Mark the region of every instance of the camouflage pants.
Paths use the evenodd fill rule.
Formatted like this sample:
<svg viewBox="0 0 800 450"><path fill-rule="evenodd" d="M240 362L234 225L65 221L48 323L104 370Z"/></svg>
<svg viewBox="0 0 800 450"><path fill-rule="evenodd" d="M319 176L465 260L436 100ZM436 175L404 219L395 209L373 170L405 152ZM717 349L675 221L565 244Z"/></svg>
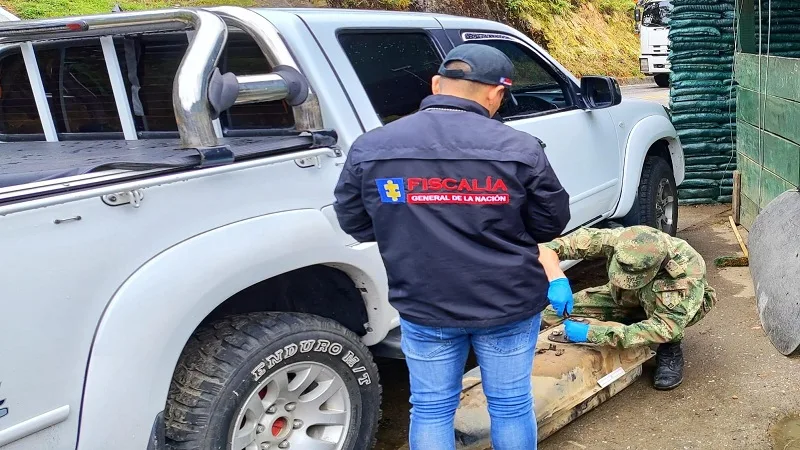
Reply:
<svg viewBox="0 0 800 450"><path fill-rule="evenodd" d="M571 316L593 318L598 320L618 322L628 324L648 319L644 310L638 303L621 304L613 299L608 285L604 285L585 289L574 294L574 305ZM548 306L542 313L542 323L549 327L559 323L565 319L557 315L552 307Z"/></svg>
<svg viewBox="0 0 800 450"><path fill-rule="evenodd" d="M571 316L591 318L604 321L610 321L628 324L642 321L648 318L646 312L637 301L627 301L618 302L612 297L609 284L585 289L574 294L574 305ZM716 301L715 291L710 287L706 285L706 291L699 310L686 326L694 325L711 310ZM548 306L542 313L542 325L549 327L559 323L565 319L557 315L552 307Z"/></svg>

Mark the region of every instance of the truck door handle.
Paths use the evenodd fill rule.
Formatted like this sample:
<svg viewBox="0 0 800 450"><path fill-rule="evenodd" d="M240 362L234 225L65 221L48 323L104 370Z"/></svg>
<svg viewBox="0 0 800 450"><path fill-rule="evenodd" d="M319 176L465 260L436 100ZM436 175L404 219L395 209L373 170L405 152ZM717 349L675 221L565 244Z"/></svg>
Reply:
<svg viewBox="0 0 800 450"><path fill-rule="evenodd" d="M139 207L144 196L141 188L136 190L127 191L111 194L103 195L101 198L104 203L110 206L119 206L127 204L131 204L135 208Z"/></svg>

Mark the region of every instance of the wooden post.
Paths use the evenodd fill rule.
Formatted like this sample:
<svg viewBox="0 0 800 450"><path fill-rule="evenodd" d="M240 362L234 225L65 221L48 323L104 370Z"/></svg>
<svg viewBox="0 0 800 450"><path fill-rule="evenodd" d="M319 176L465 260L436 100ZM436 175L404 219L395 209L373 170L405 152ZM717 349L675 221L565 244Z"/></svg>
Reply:
<svg viewBox="0 0 800 450"><path fill-rule="evenodd" d="M733 173L733 181L732 204L732 215L735 222L738 226L740 224L741 202L741 172L736 169Z"/></svg>

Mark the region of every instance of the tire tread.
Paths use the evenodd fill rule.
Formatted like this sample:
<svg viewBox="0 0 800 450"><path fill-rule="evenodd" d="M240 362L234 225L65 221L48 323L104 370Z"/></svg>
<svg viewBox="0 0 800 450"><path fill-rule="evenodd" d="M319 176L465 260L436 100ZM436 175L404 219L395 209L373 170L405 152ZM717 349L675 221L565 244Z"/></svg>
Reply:
<svg viewBox="0 0 800 450"><path fill-rule="evenodd" d="M229 377L254 353L274 339L311 330L326 331L342 335L353 342L360 343L360 338L351 331L333 321L309 314L295 313L274 313L258 312L227 317L199 328L188 341L176 367L165 408L165 417L167 448L177 450L198 449L197 439L208 424L217 395L224 389ZM374 368L374 361L370 352L365 350L364 364ZM378 405L382 394L382 387L376 378ZM374 434L369 448L375 445L376 439ZM379 408L377 424L380 420L381 413Z"/></svg>

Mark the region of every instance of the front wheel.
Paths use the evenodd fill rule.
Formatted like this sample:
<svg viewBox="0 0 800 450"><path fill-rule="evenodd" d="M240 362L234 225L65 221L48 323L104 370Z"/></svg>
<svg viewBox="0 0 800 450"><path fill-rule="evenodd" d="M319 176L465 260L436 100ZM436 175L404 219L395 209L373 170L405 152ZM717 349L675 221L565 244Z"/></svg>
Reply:
<svg viewBox="0 0 800 450"><path fill-rule="evenodd" d="M657 85L658 86L664 88L670 87L670 83L669 74L658 74L654 76L654 80Z"/></svg>
<svg viewBox="0 0 800 450"><path fill-rule="evenodd" d="M377 369L370 354L357 336L334 321L307 314L283 313L256 313L229 317L200 328L187 344L176 368L166 407L167 449L277 450L282 449L327 450L366 450L373 446L379 420L381 395Z"/></svg>
<svg viewBox="0 0 800 450"><path fill-rule="evenodd" d="M670 166L662 157L650 156L645 159L636 199L630 211L623 219L623 224L627 226L640 225L646 225L657 229L672 236L676 236L678 220L678 200L676 183Z"/></svg>

